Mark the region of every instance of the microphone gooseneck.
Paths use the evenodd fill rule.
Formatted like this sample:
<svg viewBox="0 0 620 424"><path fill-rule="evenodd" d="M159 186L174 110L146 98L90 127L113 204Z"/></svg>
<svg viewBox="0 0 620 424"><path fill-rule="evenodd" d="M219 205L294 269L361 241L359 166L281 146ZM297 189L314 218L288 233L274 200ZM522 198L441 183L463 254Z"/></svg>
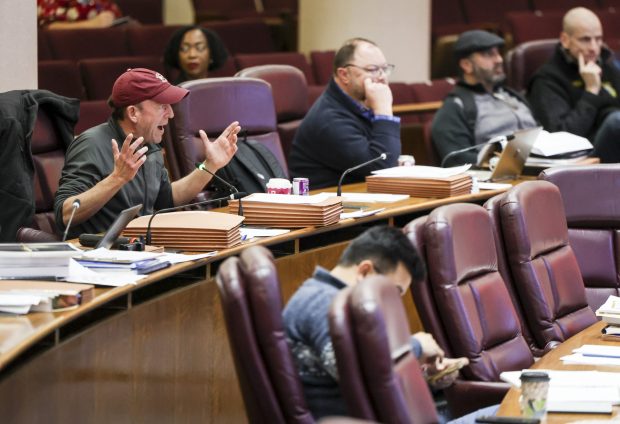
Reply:
<svg viewBox="0 0 620 424"><path fill-rule="evenodd" d="M150 245L152 240L151 225L153 220L155 216L161 213L166 213L180 210L187 207L199 206L211 203L220 202L225 200L229 200L240 199L248 194L244 192L237 192L227 197L220 198L204 200L204 201L181 205L174 207L162 209L153 212L153 213L149 219L145 236L145 244Z"/></svg>
<svg viewBox="0 0 620 424"><path fill-rule="evenodd" d="M342 184L344 177L351 172L380 160L386 160L387 158L387 153L382 153L377 157L361 164L355 166L344 171L341 176L338 183L337 190L337 196L341 196L341 192Z"/></svg>
<svg viewBox="0 0 620 424"><path fill-rule="evenodd" d="M68 232L69 230L76 211L80 206L80 201L79 199L75 199L72 204L72 209L71 214L66 226L63 236L62 241L64 242L68 236Z"/></svg>
<svg viewBox="0 0 620 424"><path fill-rule="evenodd" d="M207 169L207 168L203 162L199 163L196 163L196 168L209 174L216 179L221 182L226 186L234 193L239 193L238 189L233 185L214 173ZM238 215L243 217L243 210L241 198L239 198L239 204ZM232 200L232 195L231 198Z"/></svg>

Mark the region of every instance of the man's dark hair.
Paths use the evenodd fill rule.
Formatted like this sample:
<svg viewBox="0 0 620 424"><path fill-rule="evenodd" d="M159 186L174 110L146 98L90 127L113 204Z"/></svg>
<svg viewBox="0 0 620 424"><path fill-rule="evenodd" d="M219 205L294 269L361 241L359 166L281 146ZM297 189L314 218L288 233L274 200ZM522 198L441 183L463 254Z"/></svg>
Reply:
<svg viewBox="0 0 620 424"><path fill-rule="evenodd" d="M376 43L364 38L358 37L347 40L340 48L336 53L333 66L333 72L335 76L337 72L337 69L342 67L351 62L354 55L356 49L358 45L362 42L368 43L376 46Z"/></svg>
<svg viewBox="0 0 620 424"><path fill-rule="evenodd" d="M220 37L213 31L198 25L192 25L183 27L173 33L169 40L164 52L164 64L167 69L174 69L181 70L182 74L177 82L178 83L188 80L180 68L179 59L179 51L183 38L188 31L198 29L203 33L207 41L209 51L210 59L208 70L213 71L222 67L228 58L228 53Z"/></svg>
<svg viewBox="0 0 620 424"><path fill-rule="evenodd" d="M383 225L373 227L367 230L353 240L345 250L340 258L338 265L346 267L356 265L367 259L372 261L376 271L379 273L386 273L394 271L401 261L410 274L413 280L419 280L423 278L425 274L425 267L416 250L402 230L392 227Z"/></svg>
<svg viewBox="0 0 620 424"><path fill-rule="evenodd" d="M113 109L111 115L114 120L119 121L124 119L125 111L127 107L116 107L113 102L111 96L107 101L108 106Z"/></svg>

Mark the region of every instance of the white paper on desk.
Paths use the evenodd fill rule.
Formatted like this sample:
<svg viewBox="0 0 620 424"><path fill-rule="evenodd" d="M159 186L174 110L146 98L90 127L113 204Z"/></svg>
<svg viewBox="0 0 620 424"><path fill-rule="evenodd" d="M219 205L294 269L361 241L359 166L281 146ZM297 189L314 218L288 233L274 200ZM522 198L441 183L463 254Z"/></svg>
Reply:
<svg viewBox="0 0 620 424"><path fill-rule="evenodd" d="M560 357L564 364L583 365L591 365L614 366L620 366L620 358L615 358L595 356L585 356L580 353L573 353L573 354Z"/></svg>
<svg viewBox="0 0 620 424"><path fill-rule="evenodd" d="M532 149L532 153L543 156L551 156L585 150L594 148L587 138L585 138L568 132L560 132L550 133L543 130L540 133Z"/></svg>
<svg viewBox="0 0 620 424"><path fill-rule="evenodd" d="M374 215L386 209L384 208L379 208L381 209L367 210L358 210L353 212L343 213L340 215L340 219L342 220L350 218L360 218Z"/></svg>
<svg viewBox="0 0 620 424"><path fill-rule="evenodd" d="M13 293L7 292L0 295L0 305L5 306L9 306L38 305L42 301L49 298L46 296L41 296L29 294L19 293Z"/></svg>
<svg viewBox="0 0 620 424"><path fill-rule="evenodd" d="M464 173L472 166L469 164L459 166L446 168L427 166L416 165L412 166L399 166L380 170L372 171L373 175L381 177L421 178L424 179L441 179L450 177Z"/></svg>
<svg viewBox="0 0 620 424"><path fill-rule="evenodd" d="M164 252L161 257L160 255L157 260L163 261L167 261L172 264L176 264L180 263L193 261L209 257L216 255L219 251L214 251L210 252L198 254L186 255L188 254L170 253Z"/></svg>
<svg viewBox="0 0 620 424"><path fill-rule="evenodd" d="M97 285L112 286L117 287L131 284L135 284L139 280L147 277L147 275L138 274L132 271L122 272L95 272L81 265L76 260L71 260L68 276L63 280L67 282L92 284Z"/></svg>
<svg viewBox="0 0 620 424"><path fill-rule="evenodd" d="M510 189L512 186L512 184L504 183L481 182L480 182L478 184L478 188L481 190L493 190L506 189Z"/></svg>
<svg viewBox="0 0 620 424"><path fill-rule="evenodd" d="M343 202L366 203L373 203L377 202L382 203L391 203L407 199L411 196L404 194L405 195L396 194L374 193L342 193L341 196ZM331 197L336 196L336 193L322 192L321 195L325 194Z"/></svg>
<svg viewBox="0 0 620 424"><path fill-rule="evenodd" d="M620 358L620 346L600 345L589 345L587 344L573 350L573 353L580 353L586 356L605 357Z"/></svg>
<svg viewBox="0 0 620 424"><path fill-rule="evenodd" d="M500 373L500 379L508 383L517 388L520 388L520 377L522 372L529 371L546 372L550 378L550 386L572 387L571 386L584 388L587 387L612 386L620 388L620 372L584 371L570 371L558 370L536 369L526 369L521 371L508 371Z"/></svg>
<svg viewBox="0 0 620 424"><path fill-rule="evenodd" d="M161 256L164 253L160 252L131 251L111 250L104 248L99 248L88 251L84 251L82 255L78 259L82 259L102 261L122 261L135 262L143 260L150 259Z"/></svg>
<svg viewBox="0 0 620 424"><path fill-rule="evenodd" d="M29 312L32 305L24 305L10 306L6 305L8 306L0 306L0 312L13 314L22 315L26 314Z"/></svg>
<svg viewBox="0 0 620 424"><path fill-rule="evenodd" d="M260 193L254 193L249 196L243 198L241 202L260 202L286 204L316 204L324 201L333 196L327 193L324 193L312 195L292 195L282 194Z"/></svg>
<svg viewBox="0 0 620 424"><path fill-rule="evenodd" d="M281 235L290 232L290 229L269 228L247 227L241 227L240 230L241 235L247 240L256 237L271 237Z"/></svg>

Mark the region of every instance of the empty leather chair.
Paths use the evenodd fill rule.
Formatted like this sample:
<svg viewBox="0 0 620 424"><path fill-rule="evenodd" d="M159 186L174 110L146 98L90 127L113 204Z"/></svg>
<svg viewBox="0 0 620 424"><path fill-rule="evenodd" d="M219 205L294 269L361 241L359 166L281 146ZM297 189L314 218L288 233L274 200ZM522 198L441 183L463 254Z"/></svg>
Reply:
<svg viewBox="0 0 620 424"><path fill-rule="evenodd" d="M190 94L173 106L175 117L169 124L171 145L164 143L166 150L175 149L180 172L184 176L193 171L196 163L204 160L204 148L197 132L202 129L213 139L217 138L226 127L234 121L238 121L247 134L248 138L259 141L269 148L285 170L287 169L277 129L276 114L271 88L267 82L257 79L236 77L234 78L209 78L184 82L180 86L189 90Z"/></svg>
<svg viewBox="0 0 620 424"><path fill-rule="evenodd" d="M530 41L520 44L510 51L506 57L506 65L508 86L518 91L525 92L531 78L537 70L551 58L558 42L557 38Z"/></svg>
<svg viewBox="0 0 620 424"><path fill-rule="evenodd" d="M203 24L206 28L214 30L220 37L229 51L232 55L241 54L266 53L277 51L268 26L262 19L235 19L233 20L218 22L208 22ZM224 0L227 4L229 0Z"/></svg>
<svg viewBox="0 0 620 424"><path fill-rule="evenodd" d="M107 100L111 94L114 83L119 76L130 68L148 68L164 74L164 67L160 57L154 56L125 56L123 57L112 57L80 60L79 65L82 79L86 92L86 98L89 100Z"/></svg>
<svg viewBox="0 0 620 424"><path fill-rule="evenodd" d="M285 157L289 155L293 139L298 128L308 109L308 88L304 74L298 68L288 65L263 65L243 69L236 74L236 76L262 79L268 82L271 86L273 96L275 105L278 125L277 126L279 135Z"/></svg>
<svg viewBox="0 0 620 424"><path fill-rule="evenodd" d="M96 58L120 56L127 56L131 54L129 50L126 35L126 29L123 27L114 27L110 28L86 29L74 29L70 31L46 30L38 30L46 32L46 36L54 59L59 59L78 60L90 58Z"/></svg>
<svg viewBox="0 0 620 424"><path fill-rule="evenodd" d="M620 292L620 214L620 164L602 164L586 166L566 166L550 168L540 173L539 178L551 182L559 188L562 198L567 221L570 245L574 252L584 281L588 303L593 310L598 309L610 295L619 296Z"/></svg>
<svg viewBox="0 0 620 424"><path fill-rule="evenodd" d="M310 65L303 54L296 52L275 52L271 53L251 54L239 54L235 55L235 60L239 69L243 69L256 66L274 64L289 65L297 68L303 72L308 84L315 84L314 76Z"/></svg>
<svg viewBox="0 0 620 424"><path fill-rule="evenodd" d="M526 181L514 187L505 194L500 205L500 217L504 240L504 246L510 268L521 303L527 311L526 316L530 330L539 348L544 349L547 345L563 341L597 321L595 315L588 305L583 281L577 261L568 239L568 232L563 204L559 190L554 184L544 181Z"/></svg>
<svg viewBox="0 0 620 424"><path fill-rule="evenodd" d="M533 363L533 356L523 335L520 321L505 283L498 269L494 234L490 219L485 209L475 204L455 204L437 208L428 217L425 222L415 221L405 228L415 247L423 248L428 275L426 281L416 282L412 287L412 294L421 314L427 315L423 321L441 343L447 343L446 350L452 357L466 356L470 361L470 365L462 370L462 377L445 391L451 411L457 416L487 406L499 403L508 389L508 385L500 382L499 373L527 368Z"/></svg>
<svg viewBox="0 0 620 424"><path fill-rule="evenodd" d="M515 46L526 42L554 38L557 43L562 26L562 20L564 12L551 11L539 12L529 12L511 12L506 14L507 25L513 37L513 42Z"/></svg>
<svg viewBox="0 0 620 424"><path fill-rule="evenodd" d="M182 26L179 25L142 25L138 26L131 26L127 28L127 37L129 50L132 55L137 56L161 56L165 49L172 34Z"/></svg>
<svg viewBox="0 0 620 424"><path fill-rule="evenodd" d="M322 85L327 85L333 77L333 66L336 52L333 50L329 50L325 51L312 51L310 54L310 58L314 76L316 83Z"/></svg>
<svg viewBox="0 0 620 424"><path fill-rule="evenodd" d="M85 95L84 88L81 81L79 68L75 61L67 60L54 60L50 61L38 61L38 88L45 89L64 96L73 98L84 99Z"/></svg>
<svg viewBox="0 0 620 424"><path fill-rule="evenodd" d="M338 366L340 387L350 413L353 417L385 423L411 423L416 424L437 423L438 419L434 403L418 362L411 350L411 335L406 314L398 292L392 283L384 277L376 275L363 280L351 289L344 289L337 296L331 306L329 316L330 332Z"/></svg>
<svg viewBox="0 0 620 424"><path fill-rule="evenodd" d="M277 273L271 253L265 247L255 246L243 251L240 258L232 257L226 260L219 269L216 280L220 295L230 345L249 421L253 423L314 423L312 417L306 406L298 376L286 339L282 319L282 301Z"/></svg>

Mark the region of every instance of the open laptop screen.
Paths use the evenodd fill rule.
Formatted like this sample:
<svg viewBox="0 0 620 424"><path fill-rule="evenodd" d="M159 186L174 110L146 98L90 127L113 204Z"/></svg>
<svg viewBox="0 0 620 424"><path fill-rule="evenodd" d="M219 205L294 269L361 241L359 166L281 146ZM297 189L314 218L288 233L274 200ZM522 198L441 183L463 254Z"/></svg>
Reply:
<svg viewBox="0 0 620 424"><path fill-rule="evenodd" d="M105 233L102 239L97 243L96 248L103 247L107 249L110 249L123 230L132 219L138 215L142 207L142 203L137 205L123 210Z"/></svg>

